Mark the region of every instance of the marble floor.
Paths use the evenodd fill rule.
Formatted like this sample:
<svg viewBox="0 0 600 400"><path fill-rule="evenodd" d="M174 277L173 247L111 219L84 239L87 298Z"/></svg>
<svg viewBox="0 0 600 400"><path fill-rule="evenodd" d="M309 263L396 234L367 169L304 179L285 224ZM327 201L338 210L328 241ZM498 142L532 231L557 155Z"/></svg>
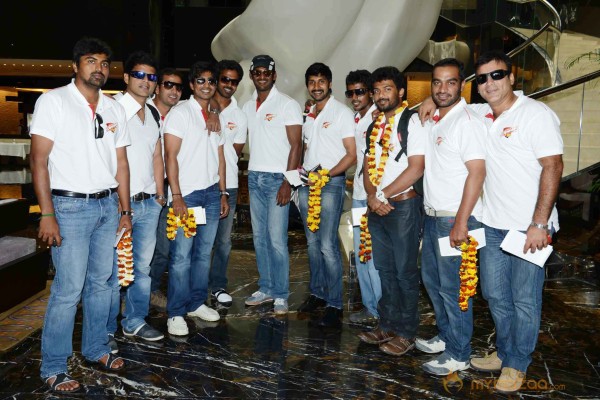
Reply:
<svg viewBox="0 0 600 400"><path fill-rule="evenodd" d="M469 370L449 378L430 377L419 366L431 357L416 350L398 358L381 353L377 347L361 343L356 336L364 327L349 324L347 310L357 305L356 284L345 273L345 317L342 330L328 330L318 327L313 318L300 315L294 311L305 297L309 275L304 234L299 230L290 231L291 270L290 275L290 313L284 317L275 317L270 306L246 308L242 300L256 289L257 274L250 233L239 228L234 235L234 248L229 270L230 288L235 303L228 309L220 309L222 321L210 323L189 317L190 335L184 338L166 336L162 342L152 344L128 339L118 333L119 355L126 359L127 369L117 373L101 371L86 364L81 355L81 311L75 328L74 355L69 362L70 371L85 387L84 394L59 398L122 399L210 398L303 399L395 398L404 399L481 399L510 397L491 393L485 386L493 381L494 376ZM599 288L581 279L547 280L544 292L543 318L538 343L527 378L527 388L514 397L561 399L600 399L600 329ZM40 356L40 335L39 331L8 352L0 355L0 399L31 399L54 398L44 387L39 377ZM478 295L474 304L475 324L472 343L474 355L483 354L494 346L493 324L484 300ZM435 335L434 315L423 290L420 296L421 324L418 335L425 337ZM166 333L166 315L152 310L148 322Z"/></svg>

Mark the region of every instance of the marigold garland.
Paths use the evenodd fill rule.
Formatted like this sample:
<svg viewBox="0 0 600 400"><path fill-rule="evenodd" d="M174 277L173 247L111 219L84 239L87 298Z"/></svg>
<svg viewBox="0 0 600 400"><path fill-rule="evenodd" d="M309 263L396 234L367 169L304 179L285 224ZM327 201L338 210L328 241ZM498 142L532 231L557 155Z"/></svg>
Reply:
<svg viewBox="0 0 600 400"><path fill-rule="evenodd" d="M468 235L468 242L460 245L462 261L459 274L461 282L458 302L461 310L466 312L468 309L468 300L476 294L476 288L478 280L477 273L477 249L478 243L474 237Z"/></svg>
<svg viewBox="0 0 600 400"><path fill-rule="evenodd" d="M400 114L408 105L407 101L403 101L400 107L386 124L382 123L386 113L381 112L375 122L370 135L369 146L369 152L367 156L367 163L369 180L376 188L380 185L388 158L391 140L391 135L396 116ZM372 241L370 233L368 229L368 217L366 212L361 218L361 225L359 257L360 262L364 264L372 258ZM381 137L380 143L382 147L382 152L380 158L379 166L377 166L375 149L382 127L384 131Z"/></svg>
<svg viewBox="0 0 600 400"><path fill-rule="evenodd" d="M197 226L194 214L193 209L188 209L188 213L187 218L182 218L174 214L173 208L169 208L169 211L167 215L167 225L166 232L168 240L173 240L177 237L178 228L183 228L185 238L190 238L195 236L197 232Z"/></svg>
<svg viewBox="0 0 600 400"><path fill-rule="evenodd" d="M308 206L307 226L310 231L314 232L319 229L321 208L321 193L322 189L330 180L328 169L321 169L316 172L309 172L308 179L312 184L309 189Z"/></svg>
<svg viewBox="0 0 600 400"><path fill-rule="evenodd" d="M122 236L117 245L117 255L118 277L118 282L120 286L125 287L129 286L134 281L133 266L133 253L131 232L129 231Z"/></svg>

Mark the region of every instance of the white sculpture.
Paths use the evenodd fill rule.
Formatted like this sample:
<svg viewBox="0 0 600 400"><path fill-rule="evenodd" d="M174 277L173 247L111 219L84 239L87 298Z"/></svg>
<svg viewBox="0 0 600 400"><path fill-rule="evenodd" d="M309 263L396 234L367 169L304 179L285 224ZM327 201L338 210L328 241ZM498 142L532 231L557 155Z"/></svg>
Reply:
<svg viewBox="0 0 600 400"><path fill-rule="evenodd" d="M217 60L232 59L239 61L247 75L252 57L259 54L267 54L275 58L278 88L303 104L307 97L304 76L307 67L314 62L322 62L331 67L333 74L333 94L341 100L345 89L345 77L350 70L367 69L371 71L380 66L393 65L402 70L415 59L427 43L435 27L443 0L252 0L244 12L222 29L212 42L212 53ZM251 81L245 75L236 95L242 105L249 98L254 89Z"/></svg>

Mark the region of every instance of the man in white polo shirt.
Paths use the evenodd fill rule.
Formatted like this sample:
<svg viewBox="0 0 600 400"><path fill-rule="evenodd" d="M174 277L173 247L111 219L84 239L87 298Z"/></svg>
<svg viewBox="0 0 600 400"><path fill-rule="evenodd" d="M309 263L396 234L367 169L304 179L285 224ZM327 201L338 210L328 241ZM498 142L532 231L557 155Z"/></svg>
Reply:
<svg viewBox="0 0 600 400"><path fill-rule="evenodd" d="M245 300L245 304L251 306L274 301L274 311L279 314L285 314L288 310L287 300L289 292L289 256L287 243L288 233L289 204L291 195L291 186L284 178L284 171L297 169L300 163L302 143L302 112L299 104L293 99L277 90L275 83L277 76L274 59L267 55L254 56L250 69L250 76L256 89L251 99L243 106L248 122L250 153L248 182L249 188L251 218L254 244L259 275L258 290Z"/></svg>
<svg viewBox="0 0 600 400"><path fill-rule="evenodd" d="M329 67L322 63L313 63L305 72L305 82L309 93L315 103L310 109L303 127L303 135L305 144L304 170L309 171L314 170L319 176L328 176L329 181L322 187L320 195L320 222L316 229L309 227L309 196L313 183L309 180L307 186L302 186L299 190L299 207L307 238L310 270L310 295L299 310L306 311L309 303L323 302L326 306L325 313L318 325L329 327L340 326L342 316L342 265L339 242L337 233L343 205L345 186L345 171L356 162L356 146L354 140L354 121L352 113L346 105L336 100L331 94L332 73Z"/></svg>
<svg viewBox="0 0 600 400"><path fill-rule="evenodd" d="M353 184L352 203L352 208L362 208L367 206L367 196L364 188L363 171L364 154L366 147L366 134L369 126L373 121L373 114L377 109L372 99L371 90L372 84L370 71L365 70L356 70L349 73L346 78L346 97L351 103L354 110L357 163ZM381 297L381 283L378 272L375 268L372 253L370 259L363 263L360 259L360 227L356 225L353 229L354 256L363 307L363 309L350 315L349 320L354 323L373 325L379 320L379 314L377 310L378 302Z"/></svg>
<svg viewBox="0 0 600 400"><path fill-rule="evenodd" d="M381 113L368 134L370 138L364 162L364 181L369 209L368 228L372 237L372 250L375 255L374 262L381 278L382 296L378 305L380 321L378 327L370 331L359 334L359 338L366 343L379 345L380 350L391 355L401 356L413 348L418 324L419 273L417 263L422 216L422 197L418 195L412 186L423 174L426 137L416 115L409 120L406 155L403 150L398 125L403 114L409 111L401 104L406 85L403 74L396 67L381 67L372 72L374 102Z"/></svg>
<svg viewBox="0 0 600 400"><path fill-rule="evenodd" d="M209 281L212 295L218 303L226 307L232 305L232 298L227 291L227 267L232 246L231 235L237 200L238 184L238 160L246 141L247 133L247 119L245 114L238 106L234 95L243 76L243 70L238 62L231 60L221 60L217 65L217 88L212 100L217 103L222 121L222 134L225 138L224 151L226 166L226 187L229 209L229 213L227 217L220 220L214 246Z"/></svg>
<svg viewBox="0 0 600 400"><path fill-rule="evenodd" d="M446 238L445 246L457 247L468 241L468 232L481 227L481 194L485 173L485 149L484 145L487 129L481 117L467 109L466 101L460 97L464 84L465 75L463 63L451 57L437 62L433 67L431 87L432 97L438 108L434 123L428 123L427 145L425 155L424 193L425 219L421 263L422 280L434 308L438 335L428 340L416 339L416 348L427 353L444 353L423 364L423 369L432 374L442 376L468 368L471 351L470 343L473 327L472 301L468 300L468 310L462 310L459 305L461 283L460 272L462 256L442 256L438 239Z"/></svg>
<svg viewBox="0 0 600 400"><path fill-rule="evenodd" d="M147 101L150 94L154 92L158 78L156 74L156 62L150 55L142 51L138 51L131 54L124 64L124 80L126 84L125 94L119 93L114 98L124 106L128 118L128 126L131 138L131 145L126 148L130 169L130 187L133 229L132 233L134 280L125 290L125 307L121 323L124 336L151 341L160 340L165 336L144 321L148 314L151 288L150 265L156 242L156 230L160 213L166 202L163 183L164 169L159 128L160 119L155 117ZM117 256L115 252L115 260L112 280L113 288L113 304L107 328L110 337L113 353L117 348L114 339L121 299L118 280Z"/></svg>
<svg viewBox="0 0 600 400"><path fill-rule="evenodd" d="M68 393L80 390L80 384L68 375L67 360L72 354L72 337L77 306L82 296L84 300L82 354L88 360L106 369L115 370L123 368L124 361L110 353L106 328L111 301L111 288L108 281L112 273L115 233L122 228L131 229L131 214L129 198L129 170L125 146L131 144L124 111L116 101L102 94L101 88L108 78L112 52L106 43L94 38L83 38L76 43L73 50L73 66L75 77L70 84L42 95L37 101L31 127L32 144L31 161L34 187L41 211L39 238L53 246L52 257L56 271L47 308L42 335L42 354L41 377L54 393ZM119 201L122 212L119 221Z"/></svg>
<svg viewBox="0 0 600 400"><path fill-rule="evenodd" d="M206 224L198 224L196 236L185 238L183 227L179 228L171 247L171 255L169 267L169 279L167 296L168 330L171 335L186 336L189 331L183 316L186 315L200 318L207 321L216 321L220 319L218 312L204 304L208 296L208 282L211 253L220 218L226 217L229 209L226 196L225 163L223 148L225 141L224 135L207 130L206 125L209 113L213 111L209 104L216 88L216 74L212 63L196 62L190 70L189 78L192 95L190 99L173 108L169 113L165 121L165 161L169 186L169 196L172 200L171 206L176 217L188 218L188 208L201 207L205 210Z"/></svg>

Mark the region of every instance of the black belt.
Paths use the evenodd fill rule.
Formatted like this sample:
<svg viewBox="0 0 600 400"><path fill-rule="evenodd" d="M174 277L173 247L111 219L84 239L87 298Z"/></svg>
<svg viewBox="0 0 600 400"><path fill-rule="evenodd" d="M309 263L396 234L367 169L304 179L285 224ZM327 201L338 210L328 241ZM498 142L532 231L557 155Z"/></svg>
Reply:
<svg viewBox="0 0 600 400"><path fill-rule="evenodd" d="M108 196L117 191L116 187L115 188L107 189L99 192L87 194L85 193L81 193L64 190L54 189L51 190L51 194L56 196L76 198L82 198L101 199Z"/></svg>
<svg viewBox="0 0 600 400"><path fill-rule="evenodd" d="M141 192L131 196L131 201L137 202L145 200L150 198L154 195L150 194L148 194L144 192Z"/></svg>

